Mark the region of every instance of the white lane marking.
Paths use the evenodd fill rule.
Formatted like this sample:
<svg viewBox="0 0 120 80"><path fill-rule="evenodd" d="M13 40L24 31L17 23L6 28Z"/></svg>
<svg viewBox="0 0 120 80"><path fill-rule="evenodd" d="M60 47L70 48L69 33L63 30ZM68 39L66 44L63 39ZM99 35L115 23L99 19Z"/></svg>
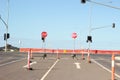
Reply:
<svg viewBox="0 0 120 80"><path fill-rule="evenodd" d="M31 63L29 64L31 65L38 63L35 61ZM24 68L29 67L27 66L29 65L25 65L25 66L22 67Z"/></svg>
<svg viewBox="0 0 120 80"><path fill-rule="evenodd" d="M80 64L81 63L75 62L77 63L73 63L75 64L77 69L81 69Z"/></svg>
<svg viewBox="0 0 120 80"><path fill-rule="evenodd" d="M43 77L39 80L44 80L45 78L54 67L57 63L59 60L60 59L57 59L47 72L46 72L44 76L43 74Z"/></svg>
<svg viewBox="0 0 120 80"><path fill-rule="evenodd" d="M120 56L118 56L114 58L116 59L114 60L120 60Z"/></svg>
<svg viewBox="0 0 120 80"><path fill-rule="evenodd" d="M67 60L70 58L61 58L59 59ZM51 59L55 60L57 58L49 58L47 59Z"/></svg>
<svg viewBox="0 0 120 80"><path fill-rule="evenodd" d="M13 61L6 63L0 65L0 67L3 66L14 63L20 61L24 60L25 58L22 59Z"/></svg>
<svg viewBox="0 0 120 80"><path fill-rule="evenodd" d="M114 63L118 66L120 66L120 63Z"/></svg>
<svg viewBox="0 0 120 80"><path fill-rule="evenodd" d="M91 59L91 60L102 68L111 73L112 71L105 67L104 66L93 59ZM115 73L115 76L119 78L120 78L120 76L119 75Z"/></svg>

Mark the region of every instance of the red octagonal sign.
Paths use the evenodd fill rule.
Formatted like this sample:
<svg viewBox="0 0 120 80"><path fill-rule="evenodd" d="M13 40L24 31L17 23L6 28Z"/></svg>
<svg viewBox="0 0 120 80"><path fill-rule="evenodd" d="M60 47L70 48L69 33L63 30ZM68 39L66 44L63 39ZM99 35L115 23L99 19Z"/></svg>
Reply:
<svg viewBox="0 0 120 80"><path fill-rule="evenodd" d="M41 34L42 38L46 38L47 36L47 32L43 31Z"/></svg>
<svg viewBox="0 0 120 80"><path fill-rule="evenodd" d="M73 32L75 33L72 33L72 38L75 38L73 39L77 38L77 33Z"/></svg>

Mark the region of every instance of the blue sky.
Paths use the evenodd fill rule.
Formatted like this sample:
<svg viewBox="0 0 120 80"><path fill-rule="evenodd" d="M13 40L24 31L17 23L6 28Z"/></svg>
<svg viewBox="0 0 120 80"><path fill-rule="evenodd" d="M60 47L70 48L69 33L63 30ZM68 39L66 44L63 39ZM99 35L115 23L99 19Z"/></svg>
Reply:
<svg viewBox="0 0 120 80"><path fill-rule="evenodd" d="M116 25L116 28L114 29L111 27L95 30L91 32L92 38L93 38L93 42L91 44L91 49L113 49L117 50L120 49L120 36L119 38L120 30L120 10L114 9L107 7L95 4L88 2L86 4L82 4L81 5L80 0L10 0L9 11L9 22L8 26L9 26L10 39L8 39L8 43L18 47L27 47L40 48L42 47L41 34L42 31L47 31L48 35L46 39L46 48L52 48L69 49L73 49L74 41L72 37L72 33L75 32L79 35L78 36L75 40L75 48L77 49L84 48L88 49L88 43L86 43L86 38L89 33L90 19L90 14L91 16L91 26L92 28L97 27L108 26L112 26L113 21ZM0 0L0 13L2 18L6 21L7 21L7 0ZM109 5L119 7L120 9L120 1L118 0L92 0L94 1L102 3ZM3 35L5 32L5 28L4 24L0 21L0 46L4 46L5 42L3 39ZM90 6L92 6L91 11L91 15L90 12ZM18 42L21 41L21 44Z"/></svg>

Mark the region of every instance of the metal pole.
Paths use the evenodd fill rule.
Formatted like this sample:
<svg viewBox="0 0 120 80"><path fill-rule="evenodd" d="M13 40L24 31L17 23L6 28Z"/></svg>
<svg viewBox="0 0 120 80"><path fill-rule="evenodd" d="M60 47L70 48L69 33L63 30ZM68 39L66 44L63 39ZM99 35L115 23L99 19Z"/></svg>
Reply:
<svg viewBox="0 0 120 80"><path fill-rule="evenodd" d="M6 34L5 47L5 52L7 52L7 38L8 28L9 16L9 0L7 0L7 4L8 14L7 23L6 30Z"/></svg>
<svg viewBox="0 0 120 80"><path fill-rule="evenodd" d="M5 52L7 52L7 36L6 34L5 46ZM7 35L7 32L6 33Z"/></svg>
<svg viewBox="0 0 120 80"><path fill-rule="evenodd" d="M74 41L74 52L73 52L75 55L75 38Z"/></svg>
<svg viewBox="0 0 120 80"><path fill-rule="evenodd" d="M86 0L89 2L100 5L104 6L115 9L120 10L120 8L118 7L113 6L104 4L102 3L94 2L96 1Z"/></svg>
<svg viewBox="0 0 120 80"><path fill-rule="evenodd" d="M90 18L89 31L89 37L91 35L91 31L92 19L92 3L90 6ZM90 43L92 42L88 41L88 63L91 63L90 58Z"/></svg>
<svg viewBox="0 0 120 80"><path fill-rule="evenodd" d="M4 24L6 28L6 34L5 32L6 36L4 37L6 37L5 44L5 53L7 50L7 38L8 26L4 20L2 18L0 14L0 18L1 20Z"/></svg>
<svg viewBox="0 0 120 80"><path fill-rule="evenodd" d="M44 42L44 54L46 54L46 42Z"/></svg>

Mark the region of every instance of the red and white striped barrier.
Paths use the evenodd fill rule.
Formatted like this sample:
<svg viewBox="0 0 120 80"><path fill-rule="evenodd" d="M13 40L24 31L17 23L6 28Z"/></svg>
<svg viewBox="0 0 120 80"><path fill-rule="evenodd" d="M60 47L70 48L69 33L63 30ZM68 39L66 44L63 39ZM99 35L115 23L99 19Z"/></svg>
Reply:
<svg viewBox="0 0 120 80"><path fill-rule="evenodd" d="M112 54L114 52L116 54L120 54L120 50L90 50L90 53L93 54ZM23 52L28 52L29 50L30 49L33 51L31 52L38 53L44 53L44 50L42 48L20 48L20 50L18 51ZM58 52L61 53L67 53L65 54L70 53L68 54L73 53L73 51L72 49L67 49L69 50L65 49L67 50L63 49L59 49ZM57 53L57 49L45 49L46 53L54 53L52 52ZM84 51L82 49L78 49L74 50L74 52L77 54L81 54L81 51ZM86 50L85 48L84 53L85 54L89 53L88 52L87 48Z"/></svg>
<svg viewBox="0 0 120 80"><path fill-rule="evenodd" d="M87 57L88 63L91 63L90 56L90 50L88 50L88 56Z"/></svg>
<svg viewBox="0 0 120 80"><path fill-rule="evenodd" d="M114 80L115 80L115 56L113 52L112 57L111 65L112 69L111 79Z"/></svg>
<svg viewBox="0 0 120 80"><path fill-rule="evenodd" d="M27 66L28 64L27 68L28 70L32 70L32 68L30 68L30 61L31 63L30 58L31 50L29 50L28 53L28 57Z"/></svg>

